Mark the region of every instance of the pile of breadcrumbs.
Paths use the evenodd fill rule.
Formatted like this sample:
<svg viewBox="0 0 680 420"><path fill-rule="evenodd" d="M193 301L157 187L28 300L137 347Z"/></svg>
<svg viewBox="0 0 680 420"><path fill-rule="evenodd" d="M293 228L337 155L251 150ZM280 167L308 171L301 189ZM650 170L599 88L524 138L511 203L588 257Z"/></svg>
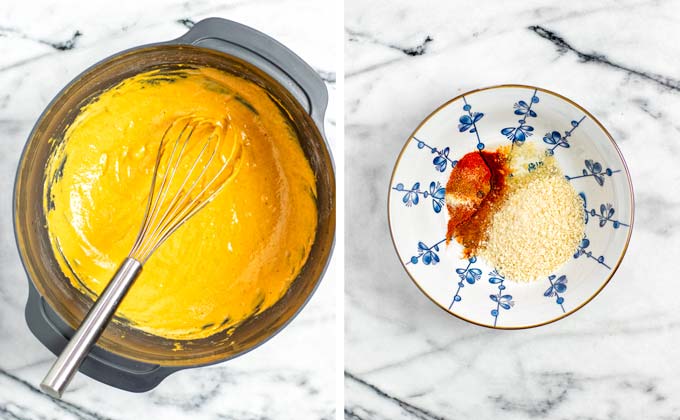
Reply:
<svg viewBox="0 0 680 420"><path fill-rule="evenodd" d="M565 179L553 156L540 156L540 163L529 164L530 172L525 164L507 179L508 187L506 198L494 214L485 236L486 240L480 247L479 254L490 262L500 274L511 280L527 282L546 277L572 257L584 235L585 228L583 202L569 181ZM526 145L513 153L513 161L527 160L527 156L536 156L532 149Z"/></svg>

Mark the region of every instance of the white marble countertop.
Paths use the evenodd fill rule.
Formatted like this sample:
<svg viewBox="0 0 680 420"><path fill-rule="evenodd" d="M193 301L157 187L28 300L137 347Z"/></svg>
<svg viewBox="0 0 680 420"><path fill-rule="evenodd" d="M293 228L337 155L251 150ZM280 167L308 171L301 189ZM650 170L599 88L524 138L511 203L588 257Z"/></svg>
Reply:
<svg viewBox="0 0 680 420"><path fill-rule="evenodd" d="M38 392L37 385L55 357L30 334L24 319L23 310L27 295L26 276L20 263L13 236L11 209L13 181L20 153L34 123L51 98L69 81L88 66L118 51L143 44L177 38L193 23L205 17L216 16L232 19L266 32L293 50L314 67L326 79L332 102L335 86L335 48L332 34L326 30L335 19L329 6L312 0L264 1L103 1L42 1L4 2L0 8L0 136L4 150L0 157L0 326L0 419L129 419L133 418L290 419L329 419L334 417L335 397L335 283L333 264L310 303L290 325L262 347L232 361L214 366L175 373L150 393L135 394L117 390L81 375L77 376L61 402ZM333 144L335 110L331 107L327 115L326 131Z"/></svg>
<svg viewBox="0 0 680 420"><path fill-rule="evenodd" d="M618 419L680 419L680 363L676 346L680 339L680 312L674 296L678 270L672 265L680 255L680 45L676 40L680 25L680 3L668 1L552 1L496 2L453 2L445 0L425 2L348 0L346 6L346 191L346 280L345 415L347 419ZM496 331L470 325L438 309L415 287L401 267L389 237L386 202L392 168L402 146L418 123L440 104L470 89L505 83L533 84L561 93L586 107L604 123L617 141L627 161L633 180L636 198L636 225L627 255L612 281L596 299L578 312L554 324L530 330Z"/></svg>

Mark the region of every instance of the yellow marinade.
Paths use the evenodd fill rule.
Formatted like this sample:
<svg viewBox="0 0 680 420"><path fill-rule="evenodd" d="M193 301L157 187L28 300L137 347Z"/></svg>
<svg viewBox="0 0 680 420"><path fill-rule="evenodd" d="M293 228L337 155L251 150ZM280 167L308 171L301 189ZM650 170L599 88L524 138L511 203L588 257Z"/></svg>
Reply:
<svg viewBox="0 0 680 420"><path fill-rule="evenodd" d="M145 332L172 339L185 340L203 338L234 326L245 319L270 307L284 294L306 261L315 237L317 216L315 176L285 113L264 90L248 80L211 68L185 68L171 71L154 70L126 79L83 107L56 147L47 167L44 203L48 229L54 253L64 273L75 287L94 298L100 294L134 244L144 216L159 144L164 131L177 118L193 115L230 123L233 129L240 130L243 146L239 172L210 203L176 231L150 258L117 313Z"/></svg>

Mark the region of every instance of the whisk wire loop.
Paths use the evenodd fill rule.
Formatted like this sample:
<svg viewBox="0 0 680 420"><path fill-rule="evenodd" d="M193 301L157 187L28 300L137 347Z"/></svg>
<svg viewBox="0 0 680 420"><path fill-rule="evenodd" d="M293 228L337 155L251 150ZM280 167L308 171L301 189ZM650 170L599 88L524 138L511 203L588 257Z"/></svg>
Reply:
<svg viewBox="0 0 680 420"><path fill-rule="evenodd" d="M159 147L147 208L139 234L129 256L144 263L163 242L188 219L210 202L221 189L238 172L242 149L242 143L237 132L227 124L194 117L185 117L177 120L170 125L164 134ZM233 142L228 157L223 153L226 137L230 132L233 137ZM208 134L201 137L201 143L191 140L197 134ZM190 153L197 142L200 148L195 154ZM177 136L172 135L178 131Z"/></svg>

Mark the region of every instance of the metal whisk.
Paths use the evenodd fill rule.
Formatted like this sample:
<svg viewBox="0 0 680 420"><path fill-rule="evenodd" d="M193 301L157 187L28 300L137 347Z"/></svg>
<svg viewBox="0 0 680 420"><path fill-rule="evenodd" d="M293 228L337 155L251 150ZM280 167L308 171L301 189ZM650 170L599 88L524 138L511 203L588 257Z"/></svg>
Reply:
<svg viewBox="0 0 680 420"><path fill-rule="evenodd" d="M76 372L112 317L123 298L141 271L142 266L159 246L185 222L204 207L238 173L242 151L242 139L238 130L229 129L228 123L190 116L177 119L165 131L158 150L146 212L136 241L127 257L87 315L42 382L41 389L55 398L60 398ZM226 135L234 135L231 148L225 141Z"/></svg>

